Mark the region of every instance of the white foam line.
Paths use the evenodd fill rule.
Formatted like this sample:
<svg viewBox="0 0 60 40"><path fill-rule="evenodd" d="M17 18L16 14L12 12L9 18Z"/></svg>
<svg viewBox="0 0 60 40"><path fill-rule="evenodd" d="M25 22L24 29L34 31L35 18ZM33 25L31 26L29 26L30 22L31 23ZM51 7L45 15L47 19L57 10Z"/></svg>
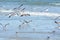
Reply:
<svg viewBox="0 0 60 40"><path fill-rule="evenodd" d="M8 12L9 13L14 11L12 10L0 10L0 12Z"/></svg>
<svg viewBox="0 0 60 40"><path fill-rule="evenodd" d="M25 12L21 14L29 14L33 16L45 16L54 17L52 16L56 17L54 16L60 16L60 14L56 13L52 13L44 12Z"/></svg>
<svg viewBox="0 0 60 40"><path fill-rule="evenodd" d="M60 14L56 13L52 13L46 12L27 12L29 11L21 12L22 11L18 12L20 14L18 15L25 14L29 14L33 16L46 16L51 17L60 16ZM11 13L9 12L14 12L14 10L0 10L0 12L6 12Z"/></svg>
<svg viewBox="0 0 60 40"><path fill-rule="evenodd" d="M60 5L60 3L49 3L55 5Z"/></svg>

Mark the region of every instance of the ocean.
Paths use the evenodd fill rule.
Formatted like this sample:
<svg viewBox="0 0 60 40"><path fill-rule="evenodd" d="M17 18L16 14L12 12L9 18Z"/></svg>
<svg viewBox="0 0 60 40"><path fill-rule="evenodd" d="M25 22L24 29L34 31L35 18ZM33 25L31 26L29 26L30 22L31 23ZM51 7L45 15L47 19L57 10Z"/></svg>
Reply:
<svg viewBox="0 0 60 40"><path fill-rule="evenodd" d="M21 16L13 16L10 18L8 17L8 15L6 16L6 14L10 14L6 12L0 12L0 40L60 40L60 29L58 28L60 24L56 24L55 21L60 21L59 18L58 18L59 16L51 16L49 17L49 15L48 16L23 16L22 18ZM35 3L32 5L30 3L34 1L32 1L29 3L29 2L0 2L0 11L2 8L3 10L6 9L6 10L9 10L9 9L11 10L11 9L13 9L13 8L18 8L22 4L24 5L21 7L21 10L22 8L25 8L25 10L23 10L30 13L32 12L36 13L37 12L38 15L38 12L44 12L44 13L49 13L52 14L55 13L55 14L59 14L60 15L60 11L59 10L60 10L59 4L58 6L57 5L50 5L49 3L48 5L42 4L40 5L40 4L39 5L35 5ZM59 0L56 1L53 1L51 0L51 2L59 2ZM25 22L28 21L29 23L25 23ZM48 11L45 10L45 9L48 9ZM41 0L42 2L46 2ZM46 0L47 2L49 1L50 2L49 0L48 1ZM56 20L55 18L57 18ZM25 24L23 24L24 22ZM22 25L22 27L20 25ZM55 32L53 32L54 30ZM40 1L40 0L37 0ZM25 21L25 20L27 20ZM22 0L23 1L23 0ZM28 1L28 0L27 1ZM35 1L36 2L36 1ZM32 20L32 21L31 21ZM30 22L31 21L31 22ZM6 27L5 27L6 26Z"/></svg>

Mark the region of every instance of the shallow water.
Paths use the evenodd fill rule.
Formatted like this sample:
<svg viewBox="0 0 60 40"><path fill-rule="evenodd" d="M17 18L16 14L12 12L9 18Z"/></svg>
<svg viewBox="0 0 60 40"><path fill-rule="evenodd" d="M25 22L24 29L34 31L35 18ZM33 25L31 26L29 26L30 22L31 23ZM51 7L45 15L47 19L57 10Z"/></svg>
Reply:
<svg viewBox="0 0 60 40"><path fill-rule="evenodd" d="M2 25L0 24L0 38L1 40L60 40L60 29L57 28L55 28L59 26L55 23L55 20L54 20L56 17L48 17L48 16L27 16L26 17L24 16L24 17L20 17L20 16L13 16L11 18L8 18L8 16L5 16L5 14L8 14L8 13L0 13L0 23L2 23ZM22 8L26 8L24 11L29 11L29 12L41 12L42 11L42 12L47 12L43 9L48 8L48 12L50 12L50 13L57 13L57 14L60 14L60 11L59 10L60 10L60 7L54 7L54 6L36 6L36 5L31 6L31 5L25 5ZM12 9L19 6L19 5L18 3L14 3L12 2L12 3L8 3L8 4L7 3L4 4L4 3L1 3L1 5L2 7L0 7L1 8L3 9L4 8L4 9ZM29 21L29 20L32 20L32 22L28 23L28 24L22 25L22 27L19 27L19 25L21 25L24 22L24 20L28 20ZM9 25L7 25L7 27L6 27L6 31L5 30L3 30L3 26L5 26L5 24L9 23ZM51 32L54 31L54 30L57 31L55 33L50 33ZM16 32L19 32L16 34ZM50 38L48 38L48 35ZM9 4L11 4L10 6ZM14 5L16 5L14 6ZM2 26L2 25L4 25ZM12 3L13 3L13 4ZM11 7L12 6L12 7Z"/></svg>

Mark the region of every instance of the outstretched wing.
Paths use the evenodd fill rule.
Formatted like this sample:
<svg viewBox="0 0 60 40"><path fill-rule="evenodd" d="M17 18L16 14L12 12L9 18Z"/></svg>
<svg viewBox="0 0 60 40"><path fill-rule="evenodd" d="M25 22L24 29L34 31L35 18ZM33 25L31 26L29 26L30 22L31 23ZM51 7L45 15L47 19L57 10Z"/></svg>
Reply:
<svg viewBox="0 0 60 40"><path fill-rule="evenodd" d="M22 4L17 8L13 8L13 10L15 10L19 9L24 5Z"/></svg>
<svg viewBox="0 0 60 40"><path fill-rule="evenodd" d="M8 23L4 25L6 26L5 27L10 24Z"/></svg>

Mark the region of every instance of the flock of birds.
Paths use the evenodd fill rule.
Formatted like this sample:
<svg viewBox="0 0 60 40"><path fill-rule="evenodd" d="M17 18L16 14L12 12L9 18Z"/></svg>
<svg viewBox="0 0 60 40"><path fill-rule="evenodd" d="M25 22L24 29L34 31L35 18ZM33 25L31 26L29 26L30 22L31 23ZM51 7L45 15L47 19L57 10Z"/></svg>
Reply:
<svg viewBox="0 0 60 40"><path fill-rule="evenodd" d="M11 12L9 15L8 13L9 17L10 18L15 15L18 15L19 17L19 13L16 13L16 12L25 10L25 8L22 9L22 10L19 8L23 6L23 4L22 4L17 8L12 9L16 11L14 12ZM31 20L27 21L29 20L22 20L25 22L21 22L23 23L19 25L19 29L20 28L24 25L29 23L33 21ZM3 29L3 31L7 31L7 26L10 24L8 23L4 25L1 23L0 22L0 27L4 28ZM56 18L54 22L58 25L57 28L60 29L60 25L59 27L60 23L60 22L56 21L60 18L60 16ZM30 14L21 14L20 17L26 16L30 16ZM55 30L51 32L51 33L55 33ZM48 36L47 39L48 40L51 38ZM48 11L48 9L46 10L45 8L44 10ZM17 35L19 32L16 32ZM34 27L33 30L35 30Z"/></svg>
<svg viewBox="0 0 60 40"><path fill-rule="evenodd" d="M21 9L20 8L24 5L22 4L17 8L13 8L14 12L12 12L6 15L8 15L8 18L12 18L11 17L16 15L19 16L20 15L20 16L21 17L26 16L30 16L30 14L21 14L21 15L19 13L20 12L25 10L25 8ZM4 25L1 23L0 24L0 25L3 29L4 31L8 30L6 29L9 24L10 23L8 23ZM27 24L31 22L32 20L29 21L25 20L24 21L21 25L18 26L20 27L25 24ZM18 13L16 13L17 11Z"/></svg>
<svg viewBox="0 0 60 40"><path fill-rule="evenodd" d="M20 12L25 10L25 8L21 9L20 8L24 5L22 4L17 8L12 9L15 11L8 14L10 19L11 16L18 15L19 16L20 14L20 17L26 16L30 16L30 14L21 14ZM17 12L19 13L16 13Z"/></svg>

